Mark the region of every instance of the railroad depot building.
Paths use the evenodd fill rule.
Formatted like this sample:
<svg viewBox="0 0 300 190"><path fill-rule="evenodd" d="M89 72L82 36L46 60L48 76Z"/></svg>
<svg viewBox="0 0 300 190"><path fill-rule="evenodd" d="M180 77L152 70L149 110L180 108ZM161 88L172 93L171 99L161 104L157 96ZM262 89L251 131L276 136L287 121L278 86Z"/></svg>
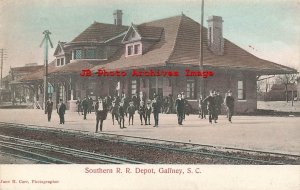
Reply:
<svg viewBox="0 0 300 190"><path fill-rule="evenodd" d="M185 76L186 70L199 70L200 50L200 24L183 14L140 24L127 26L122 26L122 11L118 10L114 12L114 24L99 23L95 22L70 42L59 42L54 53L56 59L49 64L49 82L53 88L50 95L56 103L60 98L67 102L70 109L75 109L75 101L78 97L83 98L88 94L93 97L111 95L119 95L123 92L129 96L143 94L147 98L151 98L154 92L163 96L172 95L175 99L178 92L184 92L189 103L194 106L198 106L197 100L200 94L199 89L199 82L201 78L197 76ZM223 37L223 19L218 16L210 16L207 21L207 28L203 27L204 35L203 65L205 70L212 71L214 75L204 79L204 92L207 96L210 90L219 90L222 96L230 89L236 101L236 112L253 112L257 107L256 81L259 76L292 73L298 73L294 69L258 58ZM180 76L138 76L130 76L133 71L177 71ZM43 85L44 68L20 80L28 85L35 84ZM122 71L126 72L127 76L98 76L99 69L101 72ZM83 69L88 69L92 71L93 76L79 76Z"/></svg>

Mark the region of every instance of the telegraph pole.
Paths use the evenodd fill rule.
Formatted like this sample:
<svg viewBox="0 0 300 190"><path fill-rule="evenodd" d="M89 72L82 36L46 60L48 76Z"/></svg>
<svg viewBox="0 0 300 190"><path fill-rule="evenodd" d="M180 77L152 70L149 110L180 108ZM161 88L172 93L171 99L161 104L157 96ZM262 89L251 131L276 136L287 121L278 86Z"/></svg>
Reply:
<svg viewBox="0 0 300 190"><path fill-rule="evenodd" d="M6 52L5 53L6 49L2 49L4 48L0 49L1 57L1 77L0 81L1 79L0 84L0 102L2 102L2 91L3 87L2 85L3 81L2 83L3 77L3 67L4 59L8 58L6 57L7 53Z"/></svg>
<svg viewBox="0 0 300 190"><path fill-rule="evenodd" d="M48 30L46 30L42 33L44 34L44 38L41 43L40 47L44 44L45 44L44 47L45 47L44 54L44 63L45 67L44 80L44 109L45 107L47 102L48 96L48 43L50 43L50 47L53 48L53 44L52 43L49 35L52 33Z"/></svg>
<svg viewBox="0 0 300 190"><path fill-rule="evenodd" d="M201 3L201 16L200 33L200 53L199 58L200 56L199 63L199 67L202 72L204 68L203 67L203 33L204 25L203 27L204 13L204 0L202 0ZM203 99L205 95L204 92L204 78L202 77L201 76L199 86L200 94L202 97Z"/></svg>

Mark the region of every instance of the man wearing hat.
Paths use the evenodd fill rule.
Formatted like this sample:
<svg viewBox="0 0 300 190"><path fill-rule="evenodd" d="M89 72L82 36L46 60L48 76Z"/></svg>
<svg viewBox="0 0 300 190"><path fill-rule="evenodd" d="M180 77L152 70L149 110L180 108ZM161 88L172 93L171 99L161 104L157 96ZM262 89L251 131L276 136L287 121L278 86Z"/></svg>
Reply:
<svg viewBox="0 0 300 190"><path fill-rule="evenodd" d="M124 116L125 118L125 113L124 102L122 101L120 101L118 109L119 123L121 129L126 128L124 125L125 120ZM122 126L123 124L123 128Z"/></svg>
<svg viewBox="0 0 300 190"><path fill-rule="evenodd" d="M177 114L178 120L178 124L181 125L182 125L184 110L184 100L182 99L182 95L180 94L178 94L178 97L175 102L175 106Z"/></svg>
<svg viewBox="0 0 300 190"><path fill-rule="evenodd" d="M65 123L65 119L64 117L66 109L66 105L64 104L62 99L60 99L59 104L57 106L57 113L59 114L60 120L60 124L64 124Z"/></svg>
<svg viewBox="0 0 300 190"><path fill-rule="evenodd" d="M143 125L143 119L145 121L145 125L146 125L146 121L145 108L144 101L140 101L140 104L138 108L138 112L140 116L141 125Z"/></svg>
<svg viewBox="0 0 300 190"><path fill-rule="evenodd" d="M48 122L50 122L53 108L53 103L50 97L49 98L47 102L46 101L46 106L45 110L48 115Z"/></svg>
<svg viewBox="0 0 300 190"><path fill-rule="evenodd" d="M152 112L151 100L149 100L148 99L147 104L145 107L145 113L146 117L145 121L145 125L151 125L150 121L150 117Z"/></svg>
<svg viewBox="0 0 300 190"><path fill-rule="evenodd" d="M105 120L107 116L107 106L105 102L99 97L97 102L95 106L96 122L96 134L98 131L98 127L100 122L100 131L102 131L103 123L104 119Z"/></svg>
<svg viewBox="0 0 300 190"><path fill-rule="evenodd" d="M158 100L157 102L157 98L154 98L152 102L153 102L152 105L152 109L154 117L155 125L152 127L158 127L159 116L160 110L160 106Z"/></svg>
<svg viewBox="0 0 300 190"><path fill-rule="evenodd" d="M217 122L216 123L215 110L215 102L214 93L211 89L210 94L210 95L204 99L205 104L207 105L207 109L209 118L209 123L212 123L213 118L216 124Z"/></svg>
<svg viewBox="0 0 300 190"><path fill-rule="evenodd" d="M84 97L86 98L81 102L83 103L81 103L84 115L84 120L88 119L86 118L88 110L89 105L88 101L88 97Z"/></svg>
<svg viewBox="0 0 300 190"><path fill-rule="evenodd" d="M127 113L129 114L129 126L130 124L130 120L132 125L133 125L134 116L135 112L135 108L134 103L132 100L130 103L129 101L129 105L127 109Z"/></svg>
<svg viewBox="0 0 300 190"><path fill-rule="evenodd" d="M229 90L226 97L225 98L225 104L227 108L227 115L229 122L231 122L234 110L234 97L233 99L231 90Z"/></svg>
<svg viewBox="0 0 300 190"><path fill-rule="evenodd" d="M115 120L119 121L118 116L118 104L117 106L115 99L112 103L111 110L113 124L114 126L114 120L117 119Z"/></svg>

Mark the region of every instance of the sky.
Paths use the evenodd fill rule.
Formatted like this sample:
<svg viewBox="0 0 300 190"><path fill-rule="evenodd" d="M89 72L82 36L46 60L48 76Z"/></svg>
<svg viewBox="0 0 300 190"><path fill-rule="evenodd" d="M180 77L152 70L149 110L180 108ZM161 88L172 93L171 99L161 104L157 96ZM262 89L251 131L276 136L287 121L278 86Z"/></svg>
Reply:
<svg viewBox="0 0 300 190"><path fill-rule="evenodd" d="M43 30L51 30L51 37L54 47L49 53L49 61L54 59L53 54L58 41L63 41L68 42L72 40L95 21L106 23L113 23L113 11L120 8L123 12L123 25L129 25L132 23L137 24L176 15L183 13L187 16L199 22L201 17L201 0L85 0L0 0L0 48L6 49L7 54L7 58L4 63L3 74L6 75L11 67L23 66L27 63L34 63L43 64L43 48L39 47L43 37ZM261 58L294 68L300 71L300 0L205 0L204 18L205 18L204 26L207 26L206 20L210 15L222 16L223 20L223 33L224 37L253 54Z"/></svg>

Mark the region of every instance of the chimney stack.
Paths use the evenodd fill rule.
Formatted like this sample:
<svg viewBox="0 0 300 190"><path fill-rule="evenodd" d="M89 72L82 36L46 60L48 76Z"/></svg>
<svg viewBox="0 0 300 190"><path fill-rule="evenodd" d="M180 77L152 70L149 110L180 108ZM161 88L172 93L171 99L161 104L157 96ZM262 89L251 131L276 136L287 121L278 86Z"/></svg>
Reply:
<svg viewBox="0 0 300 190"><path fill-rule="evenodd" d="M210 50L214 53L218 55L223 55L224 51L224 47L223 30L223 22L222 17L218 16L210 16L207 21L208 23L208 46Z"/></svg>
<svg viewBox="0 0 300 190"><path fill-rule="evenodd" d="M114 24L120 26L122 25L122 13L123 15L122 10L115 10L113 14L114 16Z"/></svg>

